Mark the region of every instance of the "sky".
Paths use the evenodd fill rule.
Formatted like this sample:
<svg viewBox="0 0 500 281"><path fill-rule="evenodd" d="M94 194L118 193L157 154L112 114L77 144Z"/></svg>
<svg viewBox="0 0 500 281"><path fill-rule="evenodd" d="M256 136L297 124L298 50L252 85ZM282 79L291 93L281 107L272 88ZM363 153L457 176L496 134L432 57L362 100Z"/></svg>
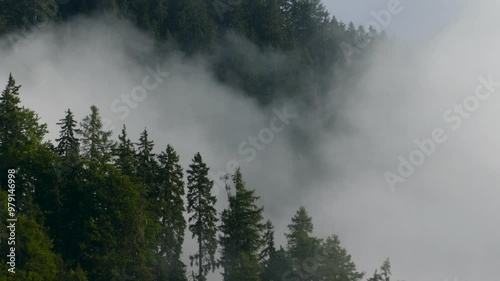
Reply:
<svg viewBox="0 0 500 281"><path fill-rule="evenodd" d="M234 88L229 88L217 82L202 60L187 60L173 53L163 61L154 56L152 40L127 23L82 19L64 28L50 26L26 38L15 48L0 48L0 77L7 77L11 71L22 86L22 102L39 113L54 135L58 130L55 124L70 107L79 120L89 112L89 106L95 103L116 131L126 122L131 137L135 139L146 126L159 151L171 143L179 153L183 167L187 167L193 155L199 150L213 171L224 171L232 160L241 165L248 188L255 188L267 217L275 224L278 243L284 245L286 226L299 206L304 204L313 218L315 236L324 237L336 233L360 269L370 275L388 256L392 261L394 280L421 281L465 280L482 281L497 280L500 261L499 191L500 173L499 87L495 81L500 81L500 40L498 34L500 2L493 0L467 1L458 6L452 1L412 1L388 26L389 33L403 40L380 46L364 63L355 83L330 89L327 101L311 111L299 111L250 162L237 148L243 141L264 131L278 113L296 108L293 102L280 101L263 108ZM331 0L326 4L341 19L351 19L360 24L371 20L370 11L384 9L384 1L353 1L348 5ZM157 70L170 74L156 77L161 81L126 113L113 110L113 104L122 106L121 97L142 85L144 77ZM253 55L256 69L266 69L268 64L279 60L279 54L264 55L243 39L235 37L243 53ZM332 130L325 126L324 113L335 110L342 130ZM316 142L306 147L299 145L293 133L298 128ZM186 256L194 252L194 245L187 238L184 250ZM338 92L346 93L346 100L336 99ZM2 38L0 46L9 44L8 38ZM218 191L217 196L223 202L225 193ZM210 281L220 281L220 276L212 275Z"/></svg>
<svg viewBox="0 0 500 281"><path fill-rule="evenodd" d="M364 25L375 19L372 12L379 13L383 10L387 10L392 3L398 3L401 8L401 12L391 15L391 20L384 30L399 37L414 41L425 42L434 38L439 34L447 29L452 22L456 20L458 15L463 11L463 0L372 0L323 0L325 7L340 20L347 23L351 21L357 25Z"/></svg>

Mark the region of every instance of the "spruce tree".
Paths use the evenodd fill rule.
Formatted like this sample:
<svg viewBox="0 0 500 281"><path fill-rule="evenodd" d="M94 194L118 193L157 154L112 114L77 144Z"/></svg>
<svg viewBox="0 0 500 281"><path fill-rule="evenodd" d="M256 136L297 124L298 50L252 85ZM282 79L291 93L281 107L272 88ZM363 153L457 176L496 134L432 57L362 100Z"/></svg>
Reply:
<svg viewBox="0 0 500 281"><path fill-rule="evenodd" d="M265 248L261 251L260 255L260 259L263 263L268 262L271 256L276 253L275 243L274 238L274 227L271 221L267 220L264 226L264 232L263 239L265 243Z"/></svg>
<svg viewBox="0 0 500 281"><path fill-rule="evenodd" d="M85 184L86 191L93 194L91 204L91 213L85 225L84 238L80 244L82 256L82 266L89 272L90 280L105 281L110 280L114 277L113 272L123 272L128 275L146 281L154 280L152 269L147 266L148 250L145 229L147 222L147 213L143 199L140 195L137 187L128 177L124 177L116 168L108 164L97 164L89 163L89 167L84 176L89 179ZM95 169L92 165L97 165L100 169Z"/></svg>
<svg viewBox="0 0 500 281"><path fill-rule="evenodd" d="M172 146L168 145L165 151L161 152L158 158L159 165L158 186L155 196L157 199L155 212L160 225L157 235L157 246L159 258L159 270L157 273L157 280L165 279L173 281L182 281L186 280L185 271L185 266L181 260L182 248L186 223L183 214L185 210L183 198L184 194L184 185L182 168L179 163L179 157ZM166 268L162 267L164 263Z"/></svg>
<svg viewBox="0 0 500 281"><path fill-rule="evenodd" d="M114 155L115 161L114 163L119 170L124 174L131 177L135 174L136 161L135 163L135 149L133 144L129 138L128 138L125 125L123 125L121 133L118 137L119 140L114 150Z"/></svg>
<svg viewBox="0 0 500 281"><path fill-rule="evenodd" d="M154 174L157 168L156 157L155 153L153 152L154 146L154 141L149 139L149 135L146 128L145 128L141 134L139 140L137 144L136 158L137 166L137 175L142 178L143 182L149 183L154 181Z"/></svg>
<svg viewBox="0 0 500 281"><path fill-rule="evenodd" d="M260 274L262 270L259 261L259 251L264 244L263 235L264 226L262 223L263 215L262 217L263 208L256 206L256 201L260 198L254 195L255 190L248 190L245 186L240 169L238 168L233 176L233 182L235 190L235 194L229 194L229 207L222 212L221 219L222 223L221 228L220 242L221 246L221 263L224 268L224 281L248 280L249 281L260 280Z"/></svg>
<svg viewBox="0 0 500 281"><path fill-rule="evenodd" d="M59 138L55 141L59 144L54 149L59 158L58 165L55 167L60 191L60 208L58 214L58 223L51 227L55 232L55 238L54 242L56 248L67 262L68 266L76 268L77 264L72 262L78 261L77 253L81 248L77 245L82 241L83 221L87 219L83 214L87 213L87 209L82 201L83 196L86 192L81 189L82 185L81 179L82 175L80 155L80 141L76 136L81 132L76 127L77 123L74 118L72 111L68 109L64 118L57 123L61 128Z"/></svg>
<svg viewBox="0 0 500 281"><path fill-rule="evenodd" d="M80 145L80 141L77 137L80 131L76 127L77 123L74 118L74 115L69 108L66 112L66 116L57 123L61 128L59 138L55 139L58 144L55 150L58 155L64 159L67 169L63 169L64 173L69 171L67 170L75 167L78 163L79 159Z"/></svg>
<svg viewBox="0 0 500 281"><path fill-rule="evenodd" d="M264 239L265 243L265 248L261 251L260 258L263 266L263 270L260 278L264 281L278 280L282 280L283 273L290 270L290 264L287 255L286 251L281 246L280 249L276 249L274 238L274 228L270 220L268 220L265 225Z"/></svg>
<svg viewBox="0 0 500 281"><path fill-rule="evenodd" d="M319 252L316 252L316 256L319 256L319 263L317 271L319 276L324 279L329 280L333 279L338 280L353 281L357 281L364 277L364 273L358 271L351 257L348 253L346 249L341 246L340 241L337 235L332 235L325 240L322 244Z"/></svg>
<svg viewBox="0 0 500 281"><path fill-rule="evenodd" d="M91 161L96 161L100 163L108 163L111 158L111 155L113 144L110 140L112 133L111 131L104 131L102 120L99 113L99 109L94 105L90 107L91 113L83 119L80 125L81 127L81 141L83 156L87 158Z"/></svg>
<svg viewBox="0 0 500 281"><path fill-rule="evenodd" d="M44 137L47 132L46 125L39 123L39 117L31 110L26 108L20 104L19 90L21 86L16 84L16 82L12 75L9 75L8 83L0 96L0 171L7 171L9 169L16 169L16 192L18 195L17 205L20 212L29 213L34 215L37 211L33 203L33 198L36 187L41 187L50 175L48 173L53 172L53 169L47 169L46 164L51 162L53 158L49 153L49 143L42 143ZM0 184L5 191L7 188L6 172L0 172Z"/></svg>
<svg viewBox="0 0 500 281"><path fill-rule="evenodd" d="M198 246L198 250L196 254L190 256L191 265L196 264L198 267L198 272L195 277L197 281L205 281L209 271L214 271L217 266L217 262L215 258L215 254L217 249L217 215L214 206L216 202L216 197L211 194L213 185L213 181L209 179L208 174L209 169L202 159L200 152L193 157L192 163L187 171L187 187L188 191L187 198L187 211L190 215L189 220L189 229L192 233L192 237L196 239Z"/></svg>
<svg viewBox="0 0 500 281"><path fill-rule="evenodd" d="M320 249L320 240L312 236L313 228L312 218L309 215L304 207L300 207L292 219L292 223L288 225L289 232L285 234L288 245L288 252L290 256L292 264L291 271L299 276L304 280L317 280L317 272L305 272L302 264L307 259L315 256L316 252Z"/></svg>

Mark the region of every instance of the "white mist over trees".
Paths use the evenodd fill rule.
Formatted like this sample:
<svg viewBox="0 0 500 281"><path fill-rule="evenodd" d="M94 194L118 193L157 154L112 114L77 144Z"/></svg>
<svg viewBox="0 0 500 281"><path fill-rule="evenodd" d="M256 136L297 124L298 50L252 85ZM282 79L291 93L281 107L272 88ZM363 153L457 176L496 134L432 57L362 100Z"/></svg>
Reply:
<svg viewBox="0 0 500 281"><path fill-rule="evenodd" d="M37 206L20 221L18 228L33 230L18 239L40 241L40 253L47 253L47 276L53 276L61 264L72 270L69 275L80 276L90 268L107 272L107 280L122 274L149 276L141 267L96 267L88 260L78 265L78 250L83 241L99 241L100 246L89 245L85 252L111 253L120 257L133 256L133 264L146 264L162 275L169 269L153 267L158 251L142 252L154 248L150 238L125 245L110 245L106 235L122 237L123 242L161 232L153 228L143 229L152 211L143 200L147 184L136 178L122 178L124 173L130 177L135 173L135 144L147 125L148 141L154 140L153 154L160 154L170 144L178 154L180 167L187 169L197 151L213 172L226 171L228 162L235 159L241 168L246 187L260 197L256 206L264 207L263 216L274 224L275 258L261 263L264 270L272 262L278 270L263 271L262 278L280 278L292 268L300 269L305 278L312 261L304 267L300 262L288 264L287 227L299 206L304 205L314 224L312 238L324 238L323 243L336 248L335 232L356 265L356 271L366 271L364 279L382 277L383 269L377 269L388 256L391 262L392 279L419 280L494 280L498 258L496 242L500 229L496 226L498 149L496 91L455 130L442 118L445 112L475 92L480 76L500 81L496 54L500 44L496 35L498 3L491 1L479 1L468 4L459 21L428 45L409 46L394 39L366 49L349 66L342 62L332 64L318 55L306 63L307 53L296 56L291 49L267 48L260 45L248 24L241 24L248 32L218 33L223 43L215 42L210 50L184 49L192 45L185 30L178 34L184 43L168 44L145 33L149 28L135 29L134 23L93 17L89 19L67 16L55 19L55 23L33 30L13 47L8 35L24 22L11 24L0 42L0 73L4 90L10 71L22 87L20 91L21 105L39 114L39 124L31 123L36 131L46 122L49 132L45 137L57 148L60 128L57 124L70 108L78 125L90 112L89 107L95 103L103 120L104 130L113 130L112 140L117 140L124 123L127 128L121 152L124 161L114 167L94 167L79 155L63 159L52 154L50 145L31 159L16 148L0 173L12 166L46 167L21 176L19 187L32 188L44 181L50 188L22 204ZM397 170L400 155L406 157L417 148L414 141L429 137L435 128L442 128L449 138L392 194L384 178L384 172ZM281 110L285 104L294 109L298 116L249 162L237 152L240 144L269 126L274 109ZM131 99L130 114L124 119L110 108L114 101L132 93L148 73L145 67L170 73L144 100ZM188 257L196 252L197 246L187 230L180 261L186 265L187 278L192 277ZM227 206L227 194L223 186L216 191L218 216ZM88 216L103 222L114 222L106 229L88 223L77 225L73 221L87 221ZM224 13L225 21L249 16L237 11ZM107 206L94 203L113 198L130 198ZM116 220L123 206L130 206L124 220ZM59 218L58 203L68 207L68 212ZM320 251L310 257L321 264L324 253ZM221 280L221 273L208 274L208 280ZM120 186L102 193L97 192L101 186ZM21 143L27 145L39 136L35 133ZM92 212L80 212L81 207L93 205ZM314 47L323 46L326 54L332 51L326 45L311 43ZM121 266L122 259L117 258L106 261ZM322 65L330 71L303 66ZM123 233L117 224L121 224L131 232ZM33 247L19 255L31 255ZM96 177L95 183L81 180ZM67 236L55 234L69 230Z"/></svg>

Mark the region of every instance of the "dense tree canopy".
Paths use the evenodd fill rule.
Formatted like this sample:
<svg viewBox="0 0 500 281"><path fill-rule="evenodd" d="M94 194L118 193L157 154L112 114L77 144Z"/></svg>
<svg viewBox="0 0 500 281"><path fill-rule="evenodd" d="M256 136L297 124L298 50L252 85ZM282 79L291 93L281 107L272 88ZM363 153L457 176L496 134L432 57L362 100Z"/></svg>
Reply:
<svg viewBox="0 0 500 281"><path fill-rule="evenodd" d="M74 17L84 15L101 15L128 20L158 40L160 44L166 43L189 56L194 55L202 55L210 64L219 80L232 86L242 87L245 93L264 104L284 95L291 96L304 95L304 89L312 83L320 92L326 90L333 82L331 78L336 67L344 67L355 58L361 56L361 49L367 49L381 35L372 28L342 23L329 13L320 0L241 0L237 1L215 0L73 0L69 1L41 0L26 0L22 1L4 0L0 2L0 35L10 33L22 35L10 35L11 41L22 40L31 32L35 32L40 23L69 21ZM255 56L250 56L248 48L241 48L241 41L247 41L265 54L259 60L265 67L258 71L250 67L255 61ZM269 56L278 53L285 58L281 63L273 63Z"/></svg>

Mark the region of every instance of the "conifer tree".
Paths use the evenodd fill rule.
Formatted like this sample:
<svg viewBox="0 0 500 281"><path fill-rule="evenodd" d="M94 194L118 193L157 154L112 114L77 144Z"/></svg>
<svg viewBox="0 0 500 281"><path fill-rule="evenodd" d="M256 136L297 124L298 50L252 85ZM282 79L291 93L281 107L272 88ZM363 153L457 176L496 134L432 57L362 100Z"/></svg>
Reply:
<svg viewBox="0 0 500 281"><path fill-rule="evenodd" d="M118 137L119 140L114 150L115 162L114 162L117 167L121 172L130 177L135 174L135 151L134 146L130 139L128 138L125 125L123 125L121 133Z"/></svg>
<svg viewBox="0 0 500 281"><path fill-rule="evenodd" d="M40 166L51 161L49 153L49 145L42 142L47 130L45 124L39 124L39 117L31 110L21 106L19 94L20 85L16 85L16 82L12 75L9 75L8 83L0 96L0 171L6 171L9 169L16 169L16 179L17 185L16 192L20 195L17 202L19 210L26 214L28 213L38 212L33 204L35 187L40 187L42 182L48 177L46 170ZM0 185L6 189L6 172L0 172Z"/></svg>
<svg viewBox="0 0 500 281"><path fill-rule="evenodd" d="M319 276L322 278L331 279L335 279L350 281L357 281L364 277L364 273L358 271L351 257L348 253L346 249L341 246L339 238L337 235L332 235L325 240L322 244L319 252L315 252L319 263L317 271Z"/></svg>
<svg viewBox="0 0 500 281"><path fill-rule="evenodd" d="M217 266L217 262L215 258L215 254L217 249L217 215L214 206L216 202L216 197L211 194L213 185L213 181L209 179L208 174L209 169L202 159L200 152L193 157L192 163L187 171L187 187L188 191L187 198L187 211L190 215L189 220L189 229L192 233L192 237L196 239L198 246L198 250L196 254L190 256L191 265L196 264L198 267L198 272L195 277L197 281L205 281L209 271L214 271Z"/></svg>
<svg viewBox="0 0 500 281"><path fill-rule="evenodd" d="M111 131L104 131L102 120L99 113L99 109L94 105L90 107L91 113L83 119L80 125L81 127L81 141L83 156L87 158L91 161L96 161L100 163L108 163L111 158L111 152L114 144L110 141Z"/></svg>
<svg viewBox="0 0 500 281"><path fill-rule="evenodd" d="M282 246L280 249L276 249L275 245L274 236L274 227L269 219L265 225L264 239L265 243L265 248L261 252L260 257L263 267L262 275L261 279L264 281L277 280L282 280L283 274L289 270L290 270L290 264L285 250Z"/></svg>
<svg viewBox="0 0 500 281"><path fill-rule="evenodd" d="M67 262L67 266L76 267L77 253L81 249L78 245L82 238L83 226L83 222L87 218L81 215L87 213L88 207L86 208L82 200L85 191L82 190L81 179L82 173L80 155L80 141L76 135L81 133L76 127L77 124L75 120L72 111L68 109L64 118L57 123L60 127L60 131L59 138L55 140L58 144L54 150L59 158L58 164L55 168L58 179L58 183L60 192L60 207L55 224L51 225L54 232L55 239L54 242L56 248Z"/></svg>
<svg viewBox="0 0 500 281"><path fill-rule="evenodd" d="M240 169L238 168L233 177L233 182L235 190L234 195L229 193L229 207L222 212L221 219L222 223L221 228L220 242L221 246L221 263L224 268L224 281L249 280L260 280L260 274L262 270L259 261L259 251L264 244L263 235L264 226L262 223L263 215L262 217L263 208L256 206L256 201L260 198L254 195L255 190L248 190L245 186Z"/></svg>
<svg viewBox="0 0 500 281"><path fill-rule="evenodd" d="M80 141L77 137L80 131L76 127L77 123L74 119L74 115L69 108L66 112L66 116L57 123L61 128L59 138L55 139L58 144L55 150L59 156L64 158L67 166L69 168L76 166L78 161L79 161Z"/></svg>
<svg viewBox="0 0 500 281"><path fill-rule="evenodd" d="M260 256L260 260L264 262L264 263L268 261L272 255L276 253L276 251L274 239L274 227L271 221L267 220L264 226L264 234L263 239L265 243L265 248L261 251Z"/></svg>
<svg viewBox="0 0 500 281"><path fill-rule="evenodd" d="M155 155L153 151L154 147L154 141L150 140L146 127L141 134L137 146L136 158L137 164L137 175L142 178L144 182L151 182L154 180L153 177L157 167L155 159Z"/></svg>
<svg viewBox="0 0 500 281"><path fill-rule="evenodd" d="M296 258L306 258L310 253L311 255L314 246L318 244L315 238L311 236L313 229L312 218L308 214L304 207L300 207L292 219L292 223L288 225L289 232L286 235L288 243L288 249L291 255Z"/></svg>
<svg viewBox="0 0 500 281"><path fill-rule="evenodd" d="M288 246L288 253L291 259L291 271L299 276L304 280L317 280L317 272L304 272L302 264L305 259L315 256L317 250L320 249L320 240L312 236L313 228L312 218L309 215L304 207L300 207L292 219L290 224L288 226L289 232L285 234Z"/></svg>
<svg viewBox="0 0 500 281"><path fill-rule="evenodd" d="M159 164L158 187L155 196L157 199L155 212L160 223L160 227L157 236L159 260L159 266L160 270L157 277L159 280L164 279L175 281L181 281L186 280L185 271L185 266L181 260L182 248L186 223L183 214L185 210L183 198L184 194L184 185L182 168L179 163L179 157L172 146L168 145L165 151L161 152L158 158ZM165 273L162 267L162 262L165 262L166 268Z"/></svg>

